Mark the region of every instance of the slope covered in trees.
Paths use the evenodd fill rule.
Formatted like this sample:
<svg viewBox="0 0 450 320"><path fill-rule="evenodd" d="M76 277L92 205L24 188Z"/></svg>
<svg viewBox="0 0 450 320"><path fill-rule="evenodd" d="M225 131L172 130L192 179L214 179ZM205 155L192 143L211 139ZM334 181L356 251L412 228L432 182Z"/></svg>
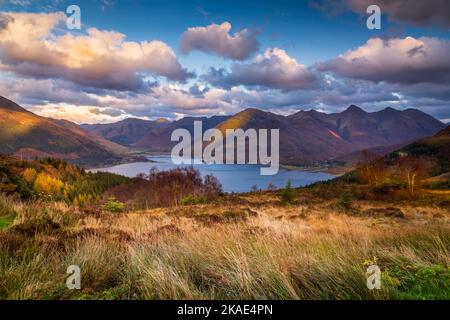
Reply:
<svg viewBox="0 0 450 320"><path fill-rule="evenodd" d="M61 201L82 206L89 204L99 199L106 190L111 187L129 182L129 178L109 173L90 173L79 167L68 163L63 160L48 158L39 160L29 161L20 160L16 158L8 156L0 156L0 193L8 195L16 195L23 199L27 199Z"/></svg>

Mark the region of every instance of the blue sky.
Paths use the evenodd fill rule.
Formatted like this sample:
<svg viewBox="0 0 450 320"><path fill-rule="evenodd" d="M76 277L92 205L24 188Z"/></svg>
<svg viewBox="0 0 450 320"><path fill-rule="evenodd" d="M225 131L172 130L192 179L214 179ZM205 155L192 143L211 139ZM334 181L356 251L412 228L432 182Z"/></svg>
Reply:
<svg viewBox="0 0 450 320"><path fill-rule="evenodd" d="M124 73L124 81L137 81L139 87L116 88L117 72L100 72L112 77L111 81L92 83L87 69L79 76L66 76L74 71L66 66L50 64L55 72L35 72L37 67L47 68L45 60L37 62L31 56L30 61L22 61L24 55L15 56L0 44L0 59L5 67L0 70L0 78L19 83L2 89L13 93L13 97L34 111L48 116L65 117L78 122L88 120L105 122L131 116L150 118L164 116L169 118L201 114L207 115L232 113L247 107L258 107L282 113L311 108L327 112L340 111L351 103L359 104L371 111L391 106L403 109L409 107L419 108L441 119L450 119L448 103L450 95L446 76L436 72L436 66L428 64L431 56L436 60L436 65L442 65L442 55L448 53L449 25L438 0L429 1L428 9L437 3L435 13L419 18L421 7L405 14L379 0L382 11L382 30L369 30L366 26L366 14L360 10L367 0L319 1L258 0L198 1L151 0L133 1L105 0L83 1L46 0L42 1L20 0L0 0L0 11L13 17L20 12L46 14L65 11L68 5L77 4L81 8L82 30L76 32L64 30L61 21L44 36L51 43L53 37L60 35L58 29L76 36L86 36L90 27L102 32L113 31L125 35L124 42L139 43L155 40L163 42L176 56L177 71L158 70L158 66L135 66ZM397 71L406 74L400 78L385 72L375 74L377 66L372 63L366 67L374 71L369 74L362 73L338 58L351 49L361 59L360 54L379 50L376 42L368 43L369 39L391 39L401 55L404 47L421 50L429 57L407 62ZM181 47L184 32L193 27L207 28L227 22L232 26L228 34L233 37L244 29L253 34L244 38L258 43L257 49L248 49L245 58L232 58L233 52L224 53L220 44L212 43L205 51L200 41L214 41L209 38L199 38L193 33L184 52ZM23 90L25 80L40 88L63 88L71 98L66 100L43 93L41 99L37 93ZM424 81L407 77L408 68L419 64ZM296 60L294 77L286 79L282 73L289 70L290 59ZM31 63L39 64L32 71L17 67L20 63L27 66ZM154 81L157 85L142 87L141 81ZM193 103L179 107L175 106L182 99ZM198 86L201 92L194 95L189 93L190 89ZM407 0L393 0L409 7ZM69 107L79 109L74 113L66 112ZM286 70L279 66L279 62L286 62ZM376 56L377 61L382 65L383 57ZM345 86L359 88L350 92ZM258 55L264 60L257 63ZM219 72L212 75L211 68ZM331 90L336 94L326 96ZM89 108L96 111L89 115ZM79 101L73 97L78 93ZM345 3L337 7L335 3ZM187 73L196 75L186 77Z"/></svg>

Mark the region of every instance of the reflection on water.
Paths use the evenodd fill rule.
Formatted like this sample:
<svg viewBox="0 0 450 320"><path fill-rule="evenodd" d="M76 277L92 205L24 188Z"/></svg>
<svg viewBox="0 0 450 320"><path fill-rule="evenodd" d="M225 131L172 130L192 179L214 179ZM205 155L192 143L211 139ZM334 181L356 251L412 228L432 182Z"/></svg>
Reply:
<svg viewBox="0 0 450 320"><path fill-rule="evenodd" d="M251 190L252 186L256 186L259 189L267 189L269 182L279 188L285 186L290 178L294 187L302 186L310 184L314 182L331 179L333 176L329 174L316 172L310 172L298 170L287 170L280 168L278 174L271 176L266 176L260 175L260 165L237 165L215 164L209 165L197 163L192 166L199 170L202 176L209 174L213 175L219 179L223 186L224 191L229 192L246 192ZM148 156L148 158L154 162L147 162L129 163L98 169L93 169L90 171L104 171L124 175L130 177L134 177L141 173L147 174L151 168L156 168L161 171L168 170L181 166L172 163L170 155Z"/></svg>

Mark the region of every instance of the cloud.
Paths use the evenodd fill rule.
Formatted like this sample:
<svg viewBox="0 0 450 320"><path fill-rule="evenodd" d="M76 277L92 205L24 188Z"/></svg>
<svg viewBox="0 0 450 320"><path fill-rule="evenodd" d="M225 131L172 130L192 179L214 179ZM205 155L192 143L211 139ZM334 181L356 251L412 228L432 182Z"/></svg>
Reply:
<svg viewBox="0 0 450 320"><path fill-rule="evenodd" d="M214 54L226 58L236 60L243 60L248 58L259 49L259 43L256 38L258 34L257 32L246 29L241 30L233 35L230 35L231 25L229 22L225 22L220 25L216 24L212 24L206 27L193 27L184 32L181 39L181 48L183 53L187 54L195 50Z"/></svg>
<svg viewBox="0 0 450 320"><path fill-rule="evenodd" d="M136 117L146 119L156 119L162 117L174 119L184 116L209 116L221 114L233 114L246 108L252 107L285 114L312 108L328 112L340 112L351 104L356 104L369 111L376 111L389 106L401 109L416 107L441 119L449 118L450 89L449 85L425 84L415 84L409 85L371 82L371 81L325 77L321 87L309 90L290 90L251 88L240 86L233 87L228 90L196 84L192 85L160 84L154 87L148 92L137 93L128 91L100 90L87 92L82 88L64 80L50 79L16 79L12 77L0 78L0 95L10 98L32 111L45 116L67 119L79 123L115 122L128 117Z"/></svg>
<svg viewBox="0 0 450 320"><path fill-rule="evenodd" d="M215 85L221 86L227 88L238 85L257 86L268 88L273 88L285 90L306 89L314 87L318 85L318 79L314 72L304 65L298 63L295 59L290 57L284 50L276 48L268 48L264 53L259 55L250 63L236 63L232 65L231 72L221 69L211 68L209 73L203 78Z"/></svg>
<svg viewBox="0 0 450 320"><path fill-rule="evenodd" d="M397 38L391 39L387 39L374 38L370 39L363 45L358 48L348 51L333 60L318 64L318 69L322 71L331 71L338 75L351 78L368 80L377 82L384 81L392 83L414 84L415 83L450 83L450 41L433 38L422 38L416 39L411 37L407 37L403 39Z"/></svg>
<svg viewBox="0 0 450 320"><path fill-rule="evenodd" d="M344 3L350 9L361 14L366 14L367 6L375 4L380 6L382 13L387 13L389 18L394 21L405 22L420 26L435 25L450 27L450 1L446 0L432 0L422 1L400 0L345 0Z"/></svg>
<svg viewBox="0 0 450 320"><path fill-rule="evenodd" d="M78 123L87 123L91 124L98 123L110 123L119 121L133 116L133 115L106 108L94 108L90 106L79 106L75 107L66 103L61 103L55 104L51 103L49 104L32 106L27 109L41 116L48 117L55 119L63 119Z"/></svg>
<svg viewBox="0 0 450 320"><path fill-rule="evenodd" d="M121 90L139 91L149 86L148 76L162 76L172 80L184 81L193 75L182 68L174 52L168 45L161 41L145 41L139 42L125 41L125 35L114 31L102 31L95 28L88 28L86 34L76 35L69 33L62 33L56 28L67 19L63 13L38 14L34 13L7 13L8 22L4 28L0 30L0 50L1 70L9 71L22 76L38 78L62 78L84 86Z"/></svg>
<svg viewBox="0 0 450 320"><path fill-rule="evenodd" d="M378 5L382 13L387 15L389 20L420 26L431 26L436 25L446 27L450 27L450 2L447 0L432 0L422 1L400 0L316 0L314 1L310 0L310 7L317 9L331 16L341 14L346 8L363 16L367 15L366 11L368 6L373 5Z"/></svg>

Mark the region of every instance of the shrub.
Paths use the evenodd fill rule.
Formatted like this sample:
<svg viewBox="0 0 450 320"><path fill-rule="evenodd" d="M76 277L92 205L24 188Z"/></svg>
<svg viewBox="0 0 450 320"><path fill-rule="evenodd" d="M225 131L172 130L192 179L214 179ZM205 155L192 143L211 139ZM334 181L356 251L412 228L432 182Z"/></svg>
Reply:
<svg viewBox="0 0 450 320"><path fill-rule="evenodd" d="M294 201L295 193L293 188L292 187L291 179L290 181L289 179L285 187L281 190L280 191L279 196L280 194L280 200L282 204L292 204Z"/></svg>
<svg viewBox="0 0 450 320"><path fill-rule="evenodd" d="M371 190L375 193L378 194L387 194L395 190L398 190L402 188L402 184L399 182L391 178L386 178L381 182L374 185Z"/></svg>
<svg viewBox="0 0 450 320"><path fill-rule="evenodd" d="M41 193L45 195L54 197L59 198L62 194L62 190L64 186L64 183L60 180L49 175L45 173L40 173L36 178L36 179L34 183L34 189L39 193Z"/></svg>
<svg viewBox="0 0 450 320"><path fill-rule="evenodd" d="M351 192L347 191L346 191L344 192L343 192L338 200L337 204L338 206L339 207L345 210L349 210L352 208L353 200L353 196Z"/></svg>
<svg viewBox="0 0 450 320"><path fill-rule="evenodd" d="M435 265L423 266L409 266L406 268L399 266L395 266L390 270L389 274L395 281L394 285L389 286L393 293L395 298L400 299L441 299L446 300L450 298L450 267L442 265Z"/></svg>
<svg viewBox="0 0 450 320"><path fill-rule="evenodd" d="M123 212L124 208L124 203L120 202L115 199L115 197L110 197L108 200L108 202L104 204L103 208L104 210L109 212L118 213Z"/></svg>
<svg viewBox="0 0 450 320"><path fill-rule="evenodd" d="M24 180L28 183L32 185L36 179L37 175L37 173L35 169L33 168L26 168L23 173L22 175Z"/></svg>
<svg viewBox="0 0 450 320"><path fill-rule="evenodd" d="M204 196L200 195L187 195L181 200L181 204L184 205L191 205L204 204L208 201L207 200Z"/></svg>

